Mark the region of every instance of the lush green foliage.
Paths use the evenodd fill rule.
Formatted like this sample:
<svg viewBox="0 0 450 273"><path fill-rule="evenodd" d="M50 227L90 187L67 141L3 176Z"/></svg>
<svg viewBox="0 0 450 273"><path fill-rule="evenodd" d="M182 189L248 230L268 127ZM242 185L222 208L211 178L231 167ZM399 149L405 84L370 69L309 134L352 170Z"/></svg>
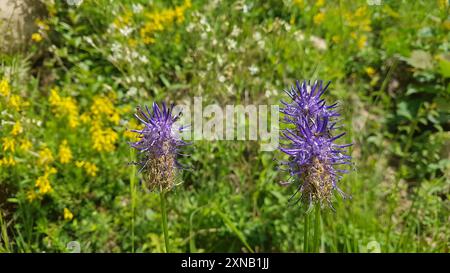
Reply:
<svg viewBox="0 0 450 273"><path fill-rule="evenodd" d="M38 29L32 37L33 45L26 53L1 54L0 82L0 251L29 252L67 252L67 242L78 241L83 252L162 252L164 246L158 195L141 190L136 169L128 164L135 156L126 143L134 136L125 130L137 126L132 116L134 107L154 101L181 102L202 95L205 103L234 104L277 104L284 95L282 91L298 79L317 79L332 80L330 100L339 99L347 133L345 142L353 142L354 171L342 180L342 189L353 196L351 200L335 199L336 212L323 213L321 252L360 252L375 251L390 252L449 252L450 162L449 106L450 101L449 6L447 1L381 1L381 5L368 5L369 1L303 1L299 0L243 1L208 1L86 0L78 7L68 5L63 1L44 1L49 13L36 22ZM278 185L287 178L276 170L276 160L283 156L278 152L260 152L258 143L251 141L194 141L184 161L189 167L182 175L182 182L167 197L169 234L172 252L303 251L304 210L286 202L295 189Z"/></svg>

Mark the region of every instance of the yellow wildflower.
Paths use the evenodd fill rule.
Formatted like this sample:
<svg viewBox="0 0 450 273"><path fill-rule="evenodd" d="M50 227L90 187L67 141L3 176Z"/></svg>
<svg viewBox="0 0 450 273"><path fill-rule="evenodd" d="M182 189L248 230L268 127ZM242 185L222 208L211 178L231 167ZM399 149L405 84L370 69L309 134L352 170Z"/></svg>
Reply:
<svg viewBox="0 0 450 273"><path fill-rule="evenodd" d="M0 166L6 166L4 167L11 166L15 166L16 164L16 162L13 156L11 155L9 156L7 157L9 158L3 157L5 158L0 159Z"/></svg>
<svg viewBox="0 0 450 273"><path fill-rule="evenodd" d="M84 166L85 162L83 161L76 161L75 164L78 168L82 168Z"/></svg>
<svg viewBox="0 0 450 273"><path fill-rule="evenodd" d="M360 28L361 29L366 32L368 32L372 31L370 16L369 14L368 14L363 17L363 18L359 20L359 24Z"/></svg>
<svg viewBox="0 0 450 273"><path fill-rule="evenodd" d="M155 33L162 31L174 23L179 23L183 22L185 18L184 15L185 10L191 7L191 1L185 1L183 5L175 7L174 9L167 9L144 14L149 19L140 30L140 35L144 43L147 44L154 43L155 41L154 37L153 37Z"/></svg>
<svg viewBox="0 0 450 273"><path fill-rule="evenodd" d="M56 174L57 172L57 170L55 168L51 167L52 168L47 168L47 170L46 171L50 174Z"/></svg>
<svg viewBox="0 0 450 273"><path fill-rule="evenodd" d="M38 163L41 165L49 164L50 163L54 161L54 159L51 150L48 148L46 147L39 151L39 159Z"/></svg>
<svg viewBox="0 0 450 273"><path fill-rule="evenodd" d="M113 124L118 125L120 121L120 116L118 112L115 112L111 114L108 119L109 119L109 122L110 120Z"/></svg>
<svg viewBox="0 0 450 273"><path fill-rule="evenodd" d="M294 4L301 8L305 7L304 6L304 0L294 0L294 2L293 0Z"/></svg>
<svg viewBox="0 0 450 273"><path fill-rule="evenodd" d="M69 127L71 128L75 128L79 125L79 121L78 116L70 115L69 118Z"/></svg>
<svg viewBox="0 0 450 273"><path fill-rule="evenodd" d="M10 155L8 159L8 165L11 166L15 166L16 164L15 158L14 157Z"/></svg>
<svg viewBox="0 0 450 273"><path fill-rule="evenodd" d="M130 131L131 130L126 129L123 134L124 136L125 137L131 139L135 139L139 136L135 133Z"/></svg>
<svg viewBox="0 0 450 273"><path fill-rule="evenodd" d="M319 25L324 21L325 17L325 13L324 12L320 12L314 16L313 19L313 20L316 25Z"/></svg>
<svg viewBox="0 0 450 273"><path fill-rule="evenodd" d="M3 140L3 151L5 152L9 150L9 151L14 152L15 150L15 140L11 138L4 137Z"/></svg>
<svg viewBox="0 0 450 273"><path fill-rule="evenodd" d="M152 44L156 42L156 40L154 38L150 37L145 37L143 40L144 43L147 44Z"/></svg>
<svg viewBox="0 0 450 273"><path fill-rule="evenodd" d="M17 111L19 111L21 106L26 106L29 104L21 102L21 97L17 95L11 95L9 101L9 106Z"/></svg>
<svg viewBox="0 0 450 273"><path fill-rule="evenodd" d="M100 115L104 113L109 113L110 111L109 107L113 106L112 105L111 101L105 97L99 96L95 96L93 100L93 102L91 106L91 112L95 115Z"/></svg>
<svg viewBox="0 0 450 273"><path fill-rule="evenodd" d="M84 164L84 169L86 170L87 174L93 177L95 177L97 174L98 170L97 166L94 163L86 162Z"/></svg>
<svg viewBox="0 0 450 273"><path fill-rule="evenodd" d="M32 144L28 139L24 139L21 141L20 148L20 149L24 151L28 151L32 146Z"/></svg>
<svg viewBox="0 0 450 273"><path fill-rule="evenodd" d="M450 20L446 20L443 24L444 28L448 30L450 30Z"/></svg>
<svg viewBox="0 0 450 273"><path fill-rule="evenodd" d="M36 26L40 29L43 30L49 30L49 27L46 22L42 20L39 18L38 17L35 21Z"/></svg>
<svg viewBox="0 0 450 273"><path fill-rule="evenodd" d="M113 130L111 128L103 129L100 124L99 122L94 122L91 128L91 136L93 143L93 148L98 151L111 151L115 150L115 142L117 141L118 137L117 133Z"/></svg>
<svg viewBox="0 0 450 273"><path fill-rule="evenodd" d="M42 38L41 34L37 33L33 33L31 37L31 39L35 42L40 43L38 42L42 41L43 38Z"/></svg>
<svg viewBox="0 0 450 273"><path fill-rule="evenodd" d="M87 174L93 177L95 177L96 176L98 171L98 167L93 163L88 162L84 161L76 161L75 164L78 168L82 168L85 170Z"/></svg>
<svg viewBox="0 0 450 273"><path fill-rule="evenodd" d="M175 10L174 15L176 19L177 24L178 23L182 23L184 20L185 19L184 14L184 8L182 7L176 7Z"/></svg>
<svg viewBox="0 0 450 273"><path fill-rule="evenodd" d="M142 129L143 125L141 124L137 124L136 120L134 119L132 119L128 124L128 128L123 132L124 137L135 140L139 138L139 135L135 133L130 131L130 129L134 129L138 130Z"/></svg>
<svg viewBox="0 0 450 273"><path fill-rule="evenodd" d="M367 15L367 6L363 6L359 7L354 13L354 16L357 17L363 17Z"/></svg>
<svg viewBox="0 0 450 273"><path fill-rule="evenodd" d="M95 97L94 98L93 103L91 107L91 112L95 115L99 116L103 114L107 117L109 121L113 122L114 124L118 125L120 120L120 116L113 103L111 99L107 97L101 96L97 96Z"/></svg>
<svg viewBox="0 0 450 273"><path fill-rule="evenodd" d="M57 89L53 88L50 92L49 103L53 107L52 111L58 116L68 116L69 128L76 128L79 124L78 107L76 101L71 97L61 97L58 93Z"/></svg>
<svg viewBox="0 0 450 273"><path fill-rule="evenodd" d="M47 176L43 175L45 176L40 176L36 181L35 186L39 188L39 193L41 194L45 194L51 192L52 190L50 183Z"/></svg>
<svg viewBox="0 0 450 273"><path fill-rule="evenodd" d="M8 80L4 79L3 78L0 82L0 95L7 97L10 95L10 86Z"/></svg>
<svg viewBox="0 0 450 273"><path fill-rule="evenodd" d="M59 96L57 88L52 88L50 91L49 102L52 106L56 106L60 103L61 99L61 97Z"/></svg>
<svg viewBox="0 0 450 273"><path fill-rule="evenodd" d="M333 36L332 37L332 41L337 44L338 43L342 42L341 41L341 37L339 35L335 35Z"/></svg>
<svg viewBox="0 0 450 273"><path fill-rule="evenodd" d="M69 209L65 208L64 209L64 218L65 220L69 220L69 221L73 219L73 215L71 211Z"/></svg>
<svg viewBox="0 0 450 273"><path fill-rule="evenodd" d="M80 117L80 121L84 124L88 123L90 120L90 115L87 113L83 113Z"/></svg>
<svg viewBox="0 0 450 273"><path fill-rule="evenodd" d="M317 0L316 2L316 6L319 7L320 7L324 6L325 2L325 0Z"/></svg>
<svg viewBox="0 0 450 273"><path fill-rule="evenodd" d="M16 121L12 129L11 133L13 136L17 136L19 134L23 132L23 129L21 125L20 121Z"/></svg>
<svg viewBox="0 0 450 273"><path fill-rule="evenodd" d="M445 10L447 9L449 4L448 0L438 0L438 5L440 9Z"/></svg>
<svg viewBox="0 0 450 273"><path fill-rule="evenodd" d="M361 35L357 42L358 48L360 49L364 48L367 42L367 36L365 35Z"/></svg>
<svg viewBox="0 0 450 273"><path fill-rule="evenodd" d="M99 151L113 151L115 148L115 143L118 139L118 135L113 129L109 128L103 128L102 121L102 117L105 117L108 121L112 122L116 125L119 125L120 117L119 110L116 109L112 101L114 98L109 98L105 96L95 96L91 108L91 112L95 117L92 121L91 130L90 128L92 143L93 141L93 148Z"/></svg>
<svg viewBox="0 0 450 273"><path fill-rule="evenodd" d="M69 163L72 159L72 153L70 149L67 144L67 140L64 140L60 146L59 147L59 161L63 164Z"/></svg>
<svg viewBox="0 0 450 273"><path fill-rule="evenodd" d="M183 6L184 9L187 9L192 7L192 3L191 0L185 0Z"/></svg>
<svg viewBox="0 0 450 273"><path fill-rule="evenodd" d="M27 193L27 198L29 201L30 202L31 202L38 198L38 196L34 190L29 190Z"/></svg>
<svg viewBox="0 0 450 273"><path fill-rule="evenodd" d="M366 67L365 70L365 71L369 77L371 77L376 73L375 69L369 66L370 67Z"/></svg>
<svg viewBox="0 0 450 273"><path fill-rule="evenodd" d="M125 15L118 16L113 22L114 27L120 29L126 26L131 22L132 17L132 13L131 11L127 11L123 14Z"/></svg>
<svg viewBox="0 0 450 273"><path fill-rule="evenodd" d="M363 6L359 8L354 12L349 12L345 14L344 13L344 18L350 27L355 28L353 29L369 32L371 31L371 26L370 15L368 14L368 10L366 6Z"/></svg>
<svg viewBox="0 0 450 273"><path fill-rule="evenodd" d="M129 113L134 109L129 105L128 104L123 106L119 109L118 108L118 112L121 114L125 114Z"/></svg>
<svg viewBox="0 0 450 273"><path fill-rule="evenodd" d="M58 173L57 172L55 168L52 168L46 167L45 173L36 180L35 186L38 188L39 188L39 193L43 195L52 191L52 188L50 184L49 177L50 175Z"/></svg>

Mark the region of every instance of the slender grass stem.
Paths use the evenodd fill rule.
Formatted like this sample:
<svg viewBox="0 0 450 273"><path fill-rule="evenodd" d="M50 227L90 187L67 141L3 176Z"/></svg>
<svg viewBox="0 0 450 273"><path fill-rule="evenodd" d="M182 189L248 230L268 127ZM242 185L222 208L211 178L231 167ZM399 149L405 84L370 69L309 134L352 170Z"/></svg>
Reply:
<svg viewBox="0 0 450 273"><path fill-rule="evenodd" d="M166 199L166 193L163 189L160 193L161 206L162 218L162 225L164 236L165 245L165 249L166 253L169 253L170 252L168 236L167 216Z"/></svg>
<svg viewBox="0 0 450 273"><path fill-rule="evenodd" d="M305 213L304 216L304 245L303 249L304 253L307 253L309 251L308 247L309 229L309 213Z"/></svg>
<svg viewBox="0 0 450 273"><path fill-rule="evenodd" d="M314 230L313 247L314 245L313 250L315 252L320 252L320 242L321 238L320 229L320 206L318 203L315 208Z"/></svg>
<svg viewBox="0 0 450 273"><path fill-rule="evenodd" d="M131 222L132 252L133 254L135 251L135 214L136 194L135 180L136 178L136 167L133 163L132 168L130 175L130 183L131 203L132 217ZM134 149L130 149L130 152L131 162L133 162L135 157L135 153Z"/></svg>
<svg viewBox="0 0 450 273"><path fill-rule="evenodd" d="M6 221L3 220L2 212L0 209L0 251L7 251L5 252L10 253L12 252L10 246L7 230L7 225Z"/></svg>

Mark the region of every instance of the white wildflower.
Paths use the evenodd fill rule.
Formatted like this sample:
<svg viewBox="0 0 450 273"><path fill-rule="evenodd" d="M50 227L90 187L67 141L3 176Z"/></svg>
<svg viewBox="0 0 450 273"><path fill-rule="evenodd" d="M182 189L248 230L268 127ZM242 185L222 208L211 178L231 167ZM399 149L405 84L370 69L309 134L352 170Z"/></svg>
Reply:
<svg viewBox="0 0 450 273"><path fill-rule="evenodd" d="M119 31L122 35L126 37L130 35L128 34L131 34L133 30L134 29L128 26L126 26L120 29L119 30Z"/></svg>
<svg viewBox="0 0 450 273"><path fill-rule="evenodd" d="M228 47L229 50L233 50L236 49L237 43L235 40L231 39L227 39L227 43Z"/></svg>
<svg viewBox="0 0 450 273"><path fill-rule="evenodd" d="M327 46L326 41L323 39L319 37L315 36L311 36L310 39L310 40L314 46L316 48L320 50L326 50Z"/></svg>
<svg viewBox="0 0 450 273"><path fill-rule="evenodd" d="M253 65L247 69L249 70L251 75L254 75L258 73L259 71L258 67L257 67L254 65Z"/></svg>
<svg viewBox="0 0 450 273"><path fill-rule="evenodd" d="M262 38L262 36L260 32L255 32L253 35L253 39L256 41L260 41Z"/></svg>
<svg viewBox="0 0 450 273"><path fill-rule="evenodd" d="M132 87L127 91L126 95L129 96L131 96L132 97L137 95L137 91L138 91L136 87Z"/></svg>
<svg viewBox="0 0 450 273"><path fill-rule="evenodd" d="M150 61L148 59L145 55L141 55L139 58L140 62L144 64L146 64Z"/></svg>
<svg viewBox="0 0 450 273"><path fill-rule="evenodd" d="M195 28L195 24L191 22L190 22L186 28L187 33L188 32L192 32Z"/></svg>
<svg viewBox="0 0 450 273"><path fill-rule="evenodd" d="M235 25L234 24L233 29L231 33L231 36L234 37L240 36L239 35L242 31L240 28Z"/></svg>
<svg viewBox="0 0 450 273"><path fill-rule="evenodd" d="M244 13L248 13L250 9L251 8L247 5L245 3L242 7L242 12Z"/></svg>
<svg viewBox="0 0 450 273"><path fill-rule="evenodd" d="M143 8L144 7L140 4L132 4L132 9L133 13L137 14L141 12L142 12Z"/></svg>

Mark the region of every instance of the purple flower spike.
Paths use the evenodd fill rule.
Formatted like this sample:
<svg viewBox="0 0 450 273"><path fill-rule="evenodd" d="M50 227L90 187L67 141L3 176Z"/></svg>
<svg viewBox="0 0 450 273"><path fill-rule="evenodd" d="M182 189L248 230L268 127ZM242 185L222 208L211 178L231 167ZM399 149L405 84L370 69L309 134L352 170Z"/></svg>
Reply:
<svg viewBox="0 0 450 273"><path fill-rule="evenodd" d="M328 106L322 96L330 83L323 87L322 81L316 81L312 86L305 81L301 84L297 81L296 90L293 86L291 91L287 91L292 101L291 103L282 102L286 108L280 110L284 115L284 122L292 127L282 131L282 138L286 143L285 147L280 147L280 150L289 156L289 160L281 163L290 174L290 183L294 182L298 183L297 190L289 200L298 195L297 202L302 201L310 206L314 203L332 205L332 197L335 190L345 197L343 193L336 184L348 170L340 168L351 164L351 157L345 153L351 144L339 144L334 143L346 133L335 134L332 132L336 130L336 118L340 115L334 110L336 104Z"/></svg>
<svg viewBox="0 0 450 273"><path fill-rule="evenodd" d="M180 133L184 131L186 127L179 126L175 123L180 117L181 113L176 115L171 114L173 107L168 107L163 103L161 108L154 102L151 110L145 105L145 110L138 106L134 115L145 127L141 130L129 130L139 134L140 141L130 143L130 146L139 151L140 162L135 163L141 166L139 171L143 173L143 178L146 187L150 190L166 190L171 188L175 185L176 172L179 166L177 159L180 147L187 145L180 137Z"/></svg>

